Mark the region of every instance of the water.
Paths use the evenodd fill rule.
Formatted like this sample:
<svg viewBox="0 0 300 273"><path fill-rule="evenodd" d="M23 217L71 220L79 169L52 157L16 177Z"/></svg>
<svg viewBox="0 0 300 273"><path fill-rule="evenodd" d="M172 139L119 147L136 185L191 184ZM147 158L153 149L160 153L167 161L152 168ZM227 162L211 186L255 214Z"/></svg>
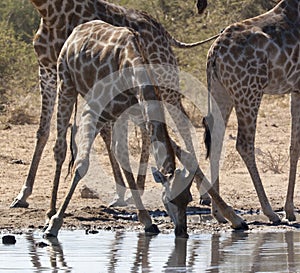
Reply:
<svg viewBox="0 0 300 273"><path fill-rule="evenodd" d="M42 239L42 233L36 232L16 235L17 243L13 245L6 245L0 244L0 272L86 272L90 273L99 272L209 272L215 273L220 272L300 272L300 231L252 232L248 233L238 232L227 232L216 234L192 234L189 239L175 239L174 234L160 234L154 237L148 237L135 232L116 232L100 231L99 233L86 235L84 231L69 231L61 230L58 238L51 241ZM50 244L45 247L37 246L41 241Z"/></svg>

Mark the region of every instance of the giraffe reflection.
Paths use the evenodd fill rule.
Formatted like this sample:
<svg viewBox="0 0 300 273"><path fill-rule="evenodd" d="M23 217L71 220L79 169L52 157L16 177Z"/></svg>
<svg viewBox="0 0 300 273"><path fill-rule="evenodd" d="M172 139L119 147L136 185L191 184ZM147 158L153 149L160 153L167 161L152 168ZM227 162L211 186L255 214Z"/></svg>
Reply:
<svg viewBox="0 0 300 273"><path fill-rule="evenodd" d="M29 245L28 249L30 254L30 258L34 269L41 271L45 269L45 265L44 262L43 264L44 260L40 258L39 249L44 248L46 248L49 255L50 268L56 269L59 268L63 268L66 273L72 272L72 268L68 266L66 261L65 260L64 253L60 242L55 237L47 239L45 245L44 244L43 246L44 242L38 242L32 233L29 232L25 234L26 240L28 241Z"/></svg>
<svg viewBox="0 0 300 273"><path fill-rule="evenodd" d="M173 272L177 270L181 272L199 272L203 271L212 273L225 272L298 272L300 268L300 246L298 226L293 230L286 231L280 230L271 232L267 231L236 232L206 233L193 234L189 239L178 238L165 234L154 236L146 236L142 233L100 231L99 234L91 234L87 235L82 231L65 231L61 242L55 238L45 239L49 246L45 248L38 248L36 236L32 233L25 235L29 245L26 249L17 250L15 254L25 258L24 263L28 265L28 257L24 257L28 250L33 270L39 271L49 269L49 270L67 272L80 271L77 267L85 266L88 258L93 259L92 272L100 268L104 271L115 272L123 271L132 272ZM82 249L89 249L81 259L79 254ZM76 232L76 236L71 234ZM74 238L73 242L70 238Z"/></svg>

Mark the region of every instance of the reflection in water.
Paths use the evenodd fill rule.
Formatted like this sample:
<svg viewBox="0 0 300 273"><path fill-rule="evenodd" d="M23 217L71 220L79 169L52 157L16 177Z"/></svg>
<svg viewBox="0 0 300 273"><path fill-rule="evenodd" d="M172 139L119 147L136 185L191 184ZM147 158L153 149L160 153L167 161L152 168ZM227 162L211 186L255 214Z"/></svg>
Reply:
<svg viewBox="0 0 300 273"><path fill-rule="evenodd" d="M70 270L72 269L67 266L67 264L64 259L64 255L61 244L59 242L57 238L49 238L45 240L41 244L40 240L38 243L37 241L34 237L32 233L27 233L26 232L25 237L29 244L28 243L28 248L31 261L34 269L42 270L43 268L40 257L41 257L40 253L40 249L47 246L48 244L47 250L49 254L48 256L49 256L50 267L52 270L52 272L57 272L57 269L63 270L63 272L73 272Z"/></svg>
<svg viewBox="0 0 300 273"><path fill-rule="evenodd" d="M41 233L28 233L24 235L17 235L17 244L13 246L0 245L0 272L90 272L209 272L213 273L226 272L300 272L300 231L276 232L230 232L211 234L199 234L191 235L189 239L174 238L173 234L169 235L161 234L157 236L149 237L142 234L130 232L101 232L97 234L87 235L82 231L62 231L58 240L54 238L50 240L42 240L47 246L41 247Z"/></svg>

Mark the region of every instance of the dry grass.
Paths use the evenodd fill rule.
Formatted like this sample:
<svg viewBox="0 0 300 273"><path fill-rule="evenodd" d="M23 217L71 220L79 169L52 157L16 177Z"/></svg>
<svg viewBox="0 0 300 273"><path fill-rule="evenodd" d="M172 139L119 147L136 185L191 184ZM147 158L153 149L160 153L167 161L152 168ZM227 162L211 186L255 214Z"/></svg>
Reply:
<svg viewBox="0 0 300 273"><path fill-rule="evenodd" d="M272 152L268 150L265 152L259 149L256 149L256 158L258 162L262 165L262 171L265 173L269 171L273 172L275 174L279 174L284 173L284 169L287 165L289 160L289 156L285 155L279 151L281 150L279 149L275 149L277 150Z"/></svg>

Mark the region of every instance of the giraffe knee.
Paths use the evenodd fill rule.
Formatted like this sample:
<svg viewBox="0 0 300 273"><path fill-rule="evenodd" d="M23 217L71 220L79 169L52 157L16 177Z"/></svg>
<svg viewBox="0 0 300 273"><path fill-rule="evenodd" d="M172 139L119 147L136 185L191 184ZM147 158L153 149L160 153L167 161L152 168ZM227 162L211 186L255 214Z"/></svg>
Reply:
<svg viewBox="0 0 300 273"><path fill-rule="evenodd" d="M254 153L254 144L251 143L246 141L245 139L238 136L236 144L236 149L240 155L241 157Z"/></svg>
<svg viewBox="0 0 300 273"><path fill-rule="evenodd" d="M88 170L89 166L89 161L88 156L87 158L81 159L76 159L75 164L74 162L73 173L77 173L82 179L85 176Z"/></svg>

